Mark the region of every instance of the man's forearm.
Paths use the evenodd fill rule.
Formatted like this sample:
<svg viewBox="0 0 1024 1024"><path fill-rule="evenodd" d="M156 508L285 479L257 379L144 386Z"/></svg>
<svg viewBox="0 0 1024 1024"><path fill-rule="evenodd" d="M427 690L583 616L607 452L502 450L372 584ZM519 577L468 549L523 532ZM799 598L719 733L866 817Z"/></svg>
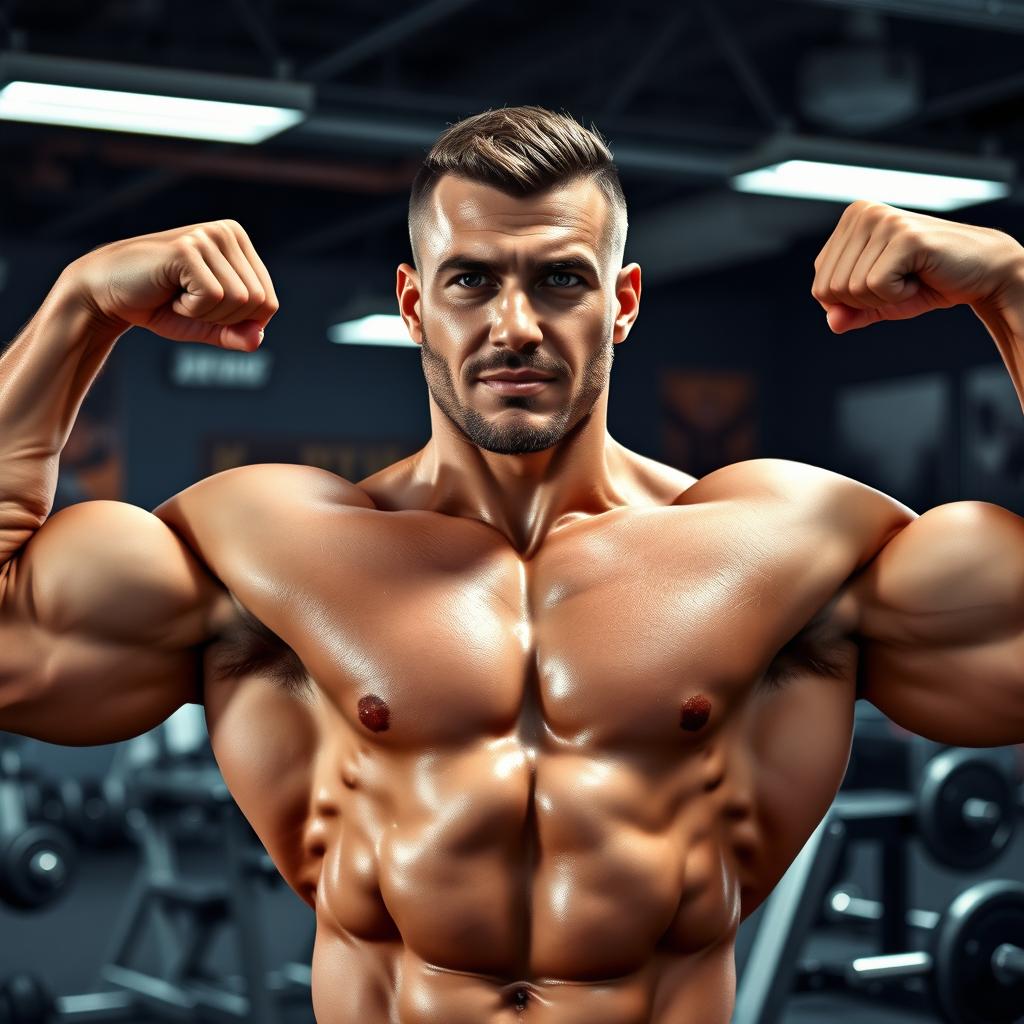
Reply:
<svg viewBox="0 0 1024 1024"><path fill-rule="evenodd" d="M993 339L1006 367L1024 412L1024 267L1015 271L1003 295L994 303L972 306L975 313L985 326Z"/></svg>
<svg viewBox="0 0 1024 1024"><path fill-rule="evenodd" d="M59 457L86 394L113 347L121 331L104 323L72 293L62 276L51 291L42 306L0 358L0 566L6 563L44 522L52 506L56 487Z"/></svg>

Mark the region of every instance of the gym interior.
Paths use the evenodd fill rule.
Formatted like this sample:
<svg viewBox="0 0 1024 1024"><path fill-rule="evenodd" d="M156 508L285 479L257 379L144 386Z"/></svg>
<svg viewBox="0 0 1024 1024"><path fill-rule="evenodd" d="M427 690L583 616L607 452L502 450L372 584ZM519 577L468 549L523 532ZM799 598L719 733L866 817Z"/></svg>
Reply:
<svg viewBox="0 0 1024 1024"><path fill-rule="evenodd" d="M68 262L112 240L225 217L243 225L272 273L281 306L256 353L172 344L136 328L121 340L87 398L62 455L54 511L84 500L121 500L150 510L197 479L252 462L313 464L355 481L421 448L431 429L420 361L395 315L394 266L408 258L407 194L420 159L445 126L482 109L537 103L597 126L614 152L631 213L626 255L644 268L642 312L612 371L608 430L626 447L698 477L733 462L764 457L796 460L857 478L921 512L943 502L980 499L1024 515L1024 414L989 336L965 306L836 336L810 293L814 260L847 204L859 195L1023 237L1024 3L1013 0L704 0L491 5L472 0L426 0L384 7L366 0L1 0L0 22L0 338L13 340ZM70 748L0 733L0 1024L87 1021L311 1021L310 966L315 916L285 884L233 801L212 757L200 706L188 704L154 731L113 746ZM849 767L834 806L768 901L740 928L734 1024L1024 1021L1024 748L951 748L908 733L859 700ZM106 89L104 75L124 89L214 99L249 89L295 109L294 123L255 143L42 119L3 105L5 86L23 80ZM991 191L936 206L921 183L899 193L773 192L747 175L788 158L985 184Z"/></svg>

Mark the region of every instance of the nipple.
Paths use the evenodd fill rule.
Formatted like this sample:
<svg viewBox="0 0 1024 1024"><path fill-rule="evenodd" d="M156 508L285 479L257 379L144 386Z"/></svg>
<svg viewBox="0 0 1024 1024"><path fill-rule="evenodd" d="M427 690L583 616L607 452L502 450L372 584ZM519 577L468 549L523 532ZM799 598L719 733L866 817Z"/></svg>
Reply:
<svg viewBox="0 0 1024 1024"><path fill-rule="evenodd" d="M361 723L373 732L386 731L389 727L390 712L387 703L380 697L373 694L362 696L358 703L358 715Z"/></svg>
<svg viewBox="0 0 1024 1024"><path fill-rule="evenodd" d="M708 721L711 713L712 707L708 698L702 695L695 695L687 699L683 704L681 709L680 726L684 731L695 732L703 728Z"/></svg>

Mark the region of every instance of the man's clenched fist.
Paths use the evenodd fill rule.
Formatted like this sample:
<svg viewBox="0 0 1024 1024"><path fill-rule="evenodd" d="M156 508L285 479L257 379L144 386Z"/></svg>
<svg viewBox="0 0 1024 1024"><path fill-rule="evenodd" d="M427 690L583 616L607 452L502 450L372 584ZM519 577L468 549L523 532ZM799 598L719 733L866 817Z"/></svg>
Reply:
<svg viewBox="0 0 1024 1024"><path fill-rule="evenodd" d="M113 242L82 256L64 269L60 283L88 307L102 323L119 330L138 325L171 340L200 342L249 352L259 345L265 327L279 307L270 276L243 228L231 219L173 229Z"/></svg>
<svg viewBox="0 0 1024 1024"><path fill-rule="evenodd" d="M1024 284L1024 249L1010 236L994 229L963 224L888 206L878 202L859 200L849 205L816 260L812 295L826 311L831 329L838 334L883 320L907 319L937 308L947 308L960 304L998 309L1008 305L1019 305Z"/></svg>

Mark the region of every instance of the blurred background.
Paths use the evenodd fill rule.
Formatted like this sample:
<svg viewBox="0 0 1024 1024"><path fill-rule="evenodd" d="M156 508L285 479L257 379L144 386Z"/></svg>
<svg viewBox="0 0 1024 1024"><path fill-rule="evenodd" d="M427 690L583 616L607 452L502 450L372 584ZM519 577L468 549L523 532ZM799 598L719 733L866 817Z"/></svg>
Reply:
<svg viewBox="0 0 1024 1024"><path fill-rule="evenodd" d="M1024 151L1024 3L1011 0L736 0L486 4L469 0L383 5L362 0L0 0L0 338L13 338L69 261L107 241L216 218L235 218L246 228L274 278L282 305L259 352L247 355L167 342L135 329L122 339L88 397L63 456L56 507L91 498L117 498L149 509L201 477L244 462L290 461L319 465L355 480L420 448L429 436L428 406L419 358L394 326L394 267L410 257L405 218L409 185L422 156L445 125L486 108L531 102L566 111L603 132L616 155L631 214L626 256L645 271L641 315L613 370L608 429L626 447L699 476L730 462L762 456L795 459L847 473L920 510L955 499L988 499L1024 514L1024 417L991 339L967 307L835 337L810 293L814 259L848 202L862 196L1024 236L1019 162ZM233 822L209 778L130 815L115 786L143 767L204 767L202 723L186 716L141 743L83 750L10 740L6 774L31 789L38 817L81 833L91 812L107 833L80 840L78 880L59 901L30 910L0 907L0 976L30 969L61 995L96 989L120 939L157 965L183 939L139 937L126 922L140 906L172 839L184 847L175 877L216 875ZM266 874L243 833L244 875L259 892L229 906L214 893L175 894L176 913L226 924L210 949L220 977L238 988L264 969L296 998L287 1012L311 1020L301 969L309 958L313 913ZM136 130L103 128L96 100L22 94L14 86L103 90L260 105L275 115L246 138L238 114L200 139L175 134L182 118L149 112ZM967 868L936 864L912 829L901 838L914 903L937 909L978 877L1024 878L1024 854L1017 838ZM859 705L860 787L916 790L935 751L903 736ZM860 847L845 869L867 893L886 855ZM886 1012L835 996L827 1011L850 1020L890 1020ZM238 916L247 904L262 945L257 959L237 946ZM821 1019L821 996L794 996L779 1013L792 1020ZM1013 750L990 759L1017 787L1021 765ZM275 1009L242 1008L250 1019L286 1019ZM741 968L757 926L745 926Z"/></svg>

